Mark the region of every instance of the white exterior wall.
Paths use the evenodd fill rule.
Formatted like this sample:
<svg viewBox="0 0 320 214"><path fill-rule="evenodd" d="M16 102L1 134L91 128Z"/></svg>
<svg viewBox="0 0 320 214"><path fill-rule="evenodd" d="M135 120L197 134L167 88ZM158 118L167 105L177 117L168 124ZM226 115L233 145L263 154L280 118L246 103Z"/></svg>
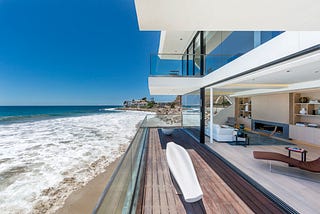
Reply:
<svg viewBox="0 0 320 214"><path fill-rule="evenodd" d="M201 78L193 77L149 77L148 80L149 88L151 96L152 95L183 95L192 92L201 88Z"/></svg>

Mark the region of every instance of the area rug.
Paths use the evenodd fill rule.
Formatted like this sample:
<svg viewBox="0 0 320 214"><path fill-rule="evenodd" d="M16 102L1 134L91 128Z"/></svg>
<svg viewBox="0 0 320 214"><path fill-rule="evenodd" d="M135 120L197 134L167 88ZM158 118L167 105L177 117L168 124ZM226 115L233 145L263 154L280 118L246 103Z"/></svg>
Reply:
<svg viewBox="0 0 320 214"><path fill-rule="evenodd" d="M263 146L274 145L295 145L295 144L288 142L284 140L280 140L276 139L266 136L254 133L249 132L251 133L245 132L247 133L249 137L249 146L251 145L259 145ZM189 131L188 132L198 139L200 138L200 132L198 128L187 128L185 129ZM248 145L245 145L244 142L234 142L236 141L230 142L219 142L215 141L215 142L220 143L227 143L234 146L248 146ZM209 136L206 135L206 142L209 142Z"/></svg>
<svg viewBox="0 0 320 214"><path fill-rule="evenodd" d="M263 146L272 145L295 145L295 144L282 140L275 139L270 137L254 133L247 133L247 134L249 138L249 146L252 145L259 145ZM231 145L244 145L244 142L226 142L229 143Z"/></svg>

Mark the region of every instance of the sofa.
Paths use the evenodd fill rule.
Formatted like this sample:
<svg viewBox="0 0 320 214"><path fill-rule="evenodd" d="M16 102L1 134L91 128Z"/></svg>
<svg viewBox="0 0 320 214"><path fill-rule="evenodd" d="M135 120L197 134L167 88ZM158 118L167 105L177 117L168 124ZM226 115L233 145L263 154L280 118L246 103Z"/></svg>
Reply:
<svg viewBox="0 0 320 214"><path fill-rule="evenodd" d="M216 141L231 142L235 140L234 132L234 128L227 125L225 125L213 124L213 139ZM210 128L209 126L206 130L206 133L209 137L210 135Z"/></svg>

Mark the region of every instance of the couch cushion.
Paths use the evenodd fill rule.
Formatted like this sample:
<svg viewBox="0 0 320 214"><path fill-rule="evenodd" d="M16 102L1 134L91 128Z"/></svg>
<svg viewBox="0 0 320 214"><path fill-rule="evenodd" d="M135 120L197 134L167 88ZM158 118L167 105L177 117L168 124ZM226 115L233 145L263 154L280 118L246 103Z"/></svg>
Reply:
<svg viewBox="0 0 320 214"><path fill-rule="evenodd" d="M221 125L222 128L232 128L230 126L226 125Z"/></svg>

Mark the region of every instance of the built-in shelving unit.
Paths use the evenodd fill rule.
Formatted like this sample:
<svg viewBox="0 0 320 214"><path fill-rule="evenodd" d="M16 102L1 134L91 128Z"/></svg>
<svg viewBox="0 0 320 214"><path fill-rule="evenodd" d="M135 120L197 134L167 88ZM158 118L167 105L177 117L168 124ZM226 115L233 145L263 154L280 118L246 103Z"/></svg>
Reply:
<svg viewBox="0 0 320 214"><path fill-rule="evenodd" d="M311 98L307 96L303 96L299 93L295 93L291 96L293 96L293 113L292 117L293 117L292 121L292 125L307 126L311 124L318 124L320 127L320 102L318 103L317 104L317 99ZM304 98L302 97L307 97L306 99L302 99ZM304 102L300 102L303 100L305 101Z"/></svg>
<svg viewBox="0 0 320 214"><path fill-rule="evenodd" d="M319 145L320 131L320 101L318 104L317 102L320 98L320 91L310 91L312 92L291 93L290 95L291 99L290 120L289 134L290 138L308 142ZM303 97L307 97L307 99L303 99ZM301 111L304 107L305 111Z"/></svg>
<svg viewBox="0 0 320 214"><path fill-rule="evenodd" d="M239 110L238 108L239 114L238 116L241 117L246 118L247 116L250 120L251 118L251 101L250 97L241 97L243 98L238 98L238 102Z"/></svg>
<svg viewBox="0 0 320 214"><path fill-rule="evenodd" d="M249 97L239 97L235 99L236 105L236 114L237 124L245 124L245 127L251 129L252 108L251 103L251 98Z"/></svg>

